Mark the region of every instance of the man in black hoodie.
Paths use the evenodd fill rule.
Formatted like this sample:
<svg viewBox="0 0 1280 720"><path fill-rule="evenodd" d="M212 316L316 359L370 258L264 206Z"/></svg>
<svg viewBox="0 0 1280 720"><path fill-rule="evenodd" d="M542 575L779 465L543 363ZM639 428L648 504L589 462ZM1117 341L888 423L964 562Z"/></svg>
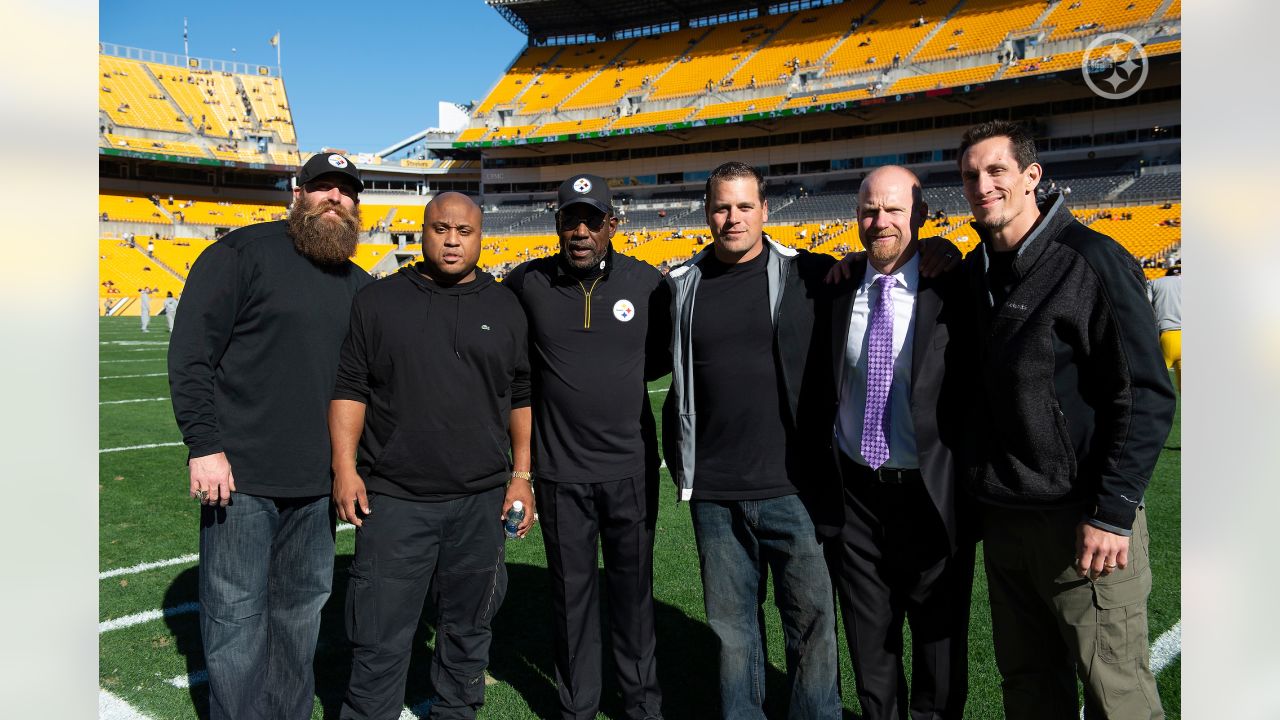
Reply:
<svg viewBox="0 0 1280 720"><path fill-rule="evenodd" d="M527 508L517 533L523 538L534 521L535 509L529 477L531 421L526 319L515 296L476 267L481 247L481 210L466 196L453 192L440 194L425 207L423 261L369 286L355 297L329 412L335 501L339 516L357 527L355 556L348 571L347 633L355 649L350 680L340 718L397 718L402 705L412 641L429 587L439 613L431 679L438 696L431 709L434 718L472 718L483 703L492 622L506 591L502 517L517 499Z"/></svg>
<svg viewBox="0 0 1280 720"><path fill-rule="evenodd" d="M1146 600L1152 585L1143 495L1172 422L1175 401L1137 261L1116 242L1076 222L1058 192L1036 205L1035 189L1042 175L1031 134L1016 124L992 120L967 131L958 150L963 186L982 243L963 263L971 311L978 327L974 403L976 436L971 444L970 488L980 501L996 660L1003 678L1004 709L1008 718L1075 718L1078 712L1075 674L1084 685L1085 717L1163 718L1148 658Z"/></svg>

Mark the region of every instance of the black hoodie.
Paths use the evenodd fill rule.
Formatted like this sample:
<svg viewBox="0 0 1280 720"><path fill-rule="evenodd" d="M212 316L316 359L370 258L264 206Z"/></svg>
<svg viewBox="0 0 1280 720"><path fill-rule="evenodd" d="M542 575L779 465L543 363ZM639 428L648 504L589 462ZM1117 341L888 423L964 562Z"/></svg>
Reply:
<svg viewBox="0 0 1280 720"><path fill-rule="evenodd" d="M516 296L479 270L474 281L445 288L424 277L417 268L405 267L398 273L367 286L353 301L349 331L342 347L334 397L367 404L365 424L359 446L357 469L370 491L408 499L437 501L457 498L503 485L510 474L509 411L531 404L526 320Z"/></svg>

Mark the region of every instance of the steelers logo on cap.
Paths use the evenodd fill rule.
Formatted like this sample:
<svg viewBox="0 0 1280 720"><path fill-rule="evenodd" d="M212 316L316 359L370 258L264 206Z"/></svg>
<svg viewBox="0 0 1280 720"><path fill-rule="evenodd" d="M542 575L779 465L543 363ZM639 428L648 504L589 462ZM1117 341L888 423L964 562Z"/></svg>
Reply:
<svg viewBox="0 0 1280 720"><path fill-rule="evenodd" d="M585 177L580 177L573 183L573 189L581 194L585 194L590 192L592 188L592 184L590 180Z"/></svg>
<svg viewBox="0 0 1280 720"><path fill-rule="evenodd" d="M328 157L328 162L335 167L340 168L346 168L349 164L347 159L341 155L333 154Z"/></svg>

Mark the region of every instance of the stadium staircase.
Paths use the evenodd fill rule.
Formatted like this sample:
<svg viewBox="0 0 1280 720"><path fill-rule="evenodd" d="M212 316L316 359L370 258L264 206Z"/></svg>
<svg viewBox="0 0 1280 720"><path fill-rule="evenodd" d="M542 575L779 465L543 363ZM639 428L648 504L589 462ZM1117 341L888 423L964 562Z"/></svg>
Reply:
<svg viewBox="0 0 1280 720"><path fill-rule="evenodd" d="M912 65L917 54L937 35L965 4L965 0L961 0L932 28L906 56L901 59L901 66L906 67Z"/></svg>
<svg viewBox="0 0 1280 720"><path fill-rule="evenodd" d="M708 26L705 32L697 38L696 42L690 45L680 54L674 57L670 63L659 72L653 75L647 89L641 95L639 100L643 103L648 103L649 97L657 86L657 81L669 72L681 65L681 58L685 57L691 52L715 30L714 26Z"/></svg>
<svg viewBox="0 0 1280 720"><path fill-rule="evenodd" d="M194 138L201 137L192 120L176 101L172 94L161 82L147 62L136 63L164 97L176 117L180 117L188 133Z"/></svg>
<svg viewBox="0 0 1280 720"><path fill-rule="evenodd" d="M560 114L560 108L569 101L595 79L609 69L613 68L615 63L637 44L641 38L636 38L631 42L624 46L612 57L598 67L596 72L586 77L580 84L565 95L552 109L549 115L557 120L565 120ZM539 125L549 122L546 117L535 123Z"/></svg>
<svg viewBox="0 0 1280 720"><path fill-rule="evenodd" d="M1137 175L1126 179L1120 183L1110 192L1103 198L1104 203L1112 201L1122 192L1134 184L1137 180Z"/></svg>
<svg viewBox="0 0 1280 720"><path fill-rule="evenodd" d="M148 255L142 244L135 244L133 249L142 256L149 262L157 265L179 281L185 284L186 277L164 262L154 255Z"/></svg>
<svg viewBox="0 0 1280 720"><path fill-rule="evenodd" d="M1031 28L1040 28L1047 19L1063 0L1050 0L1040 15L1030 27ZM1167 2L1172 0L1166 0Z"/></svg>
<svg viewBox="0 0 1280 720"><path fill-rule="evenodd" d="M857 31L847 27L843 35L832 43L830 47L818 58L815 64L819 67L825 68L828 60L850 37L855 35ZM875 13L887 0L879 0L863 13L864 18L873 17ZM819 72L818 77L825 75L825 69Z"/></svg>
<svg viewBox="0 0 1280 720"><path fill-rule="evenodd" d="M1162 19L1168 11L1174 0L1163 0L1150 17L1153 20L1158 19Z"/></svg>
<svg viewBox="0 0 1280 720"><path fill-rule="evenodd" d="M734 77L739 70L749 62L764 48L769 45L778 34L788 25L798 17L798 14L791 14L773 30L764 36L761 42L754 47L750 53L746 53L739 63L732 68L716 82L716 87L720 87L720 83L727 79ZM718 103L723 100L717 100ZM736 87L733 89L741 89Z"/></svg>

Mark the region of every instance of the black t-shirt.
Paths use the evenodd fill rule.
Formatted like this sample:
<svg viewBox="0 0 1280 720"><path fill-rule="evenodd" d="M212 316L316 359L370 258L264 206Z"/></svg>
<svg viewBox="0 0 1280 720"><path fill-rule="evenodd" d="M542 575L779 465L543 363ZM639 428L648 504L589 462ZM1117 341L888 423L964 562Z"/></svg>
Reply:
<svg viewBox="0 0 1280 720"><path fill-rule="evenodd" d="M767 252L761 252L755 259L739 265L725 265L711 256L703 263L691 328L697 439L696 443L694 500L725 500L768 499L798 492L789 475L786 462L787 430L784 421L785 406L773 348L774 330L768 303Z"/></svg>
<svg viewBox="0 0 1280 720"><path fill-rule="evenodd" d="M992 294L994 308L1001 307L1011 291L1014 284L1013 265L1017 257L1017 249L1005 251L989 251L988 285Z"/></svg>

